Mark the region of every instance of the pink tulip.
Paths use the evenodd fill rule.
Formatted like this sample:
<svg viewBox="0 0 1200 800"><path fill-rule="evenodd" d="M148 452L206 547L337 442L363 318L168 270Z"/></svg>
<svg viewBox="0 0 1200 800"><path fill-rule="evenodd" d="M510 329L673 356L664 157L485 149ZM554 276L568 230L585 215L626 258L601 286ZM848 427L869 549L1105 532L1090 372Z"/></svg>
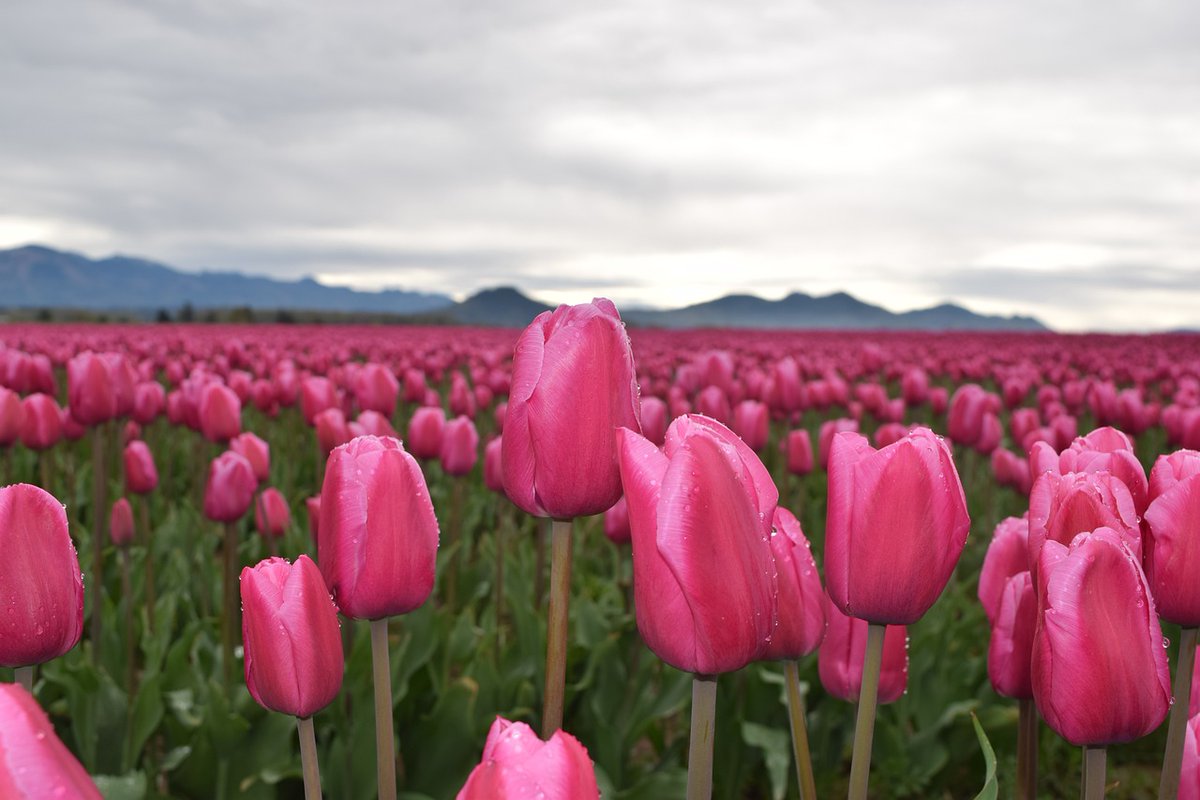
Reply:
<svg viewBox="0 0 1200 800"><path fill-rule="evenodd" d="M499 494L504 495L502 456L502 437L498 436L486 444L484 456L484 481L486 488Z"/></svg>
<svg viewBox="0 0 1200 800"><path fill-rule="evenodd" d="M268 443L252 432L245 432L233 438L229 444L229 449L245 457L250 464L257 481L263 483L270 479L270 448Z"/></svg>
<svg viewBox="0 0 1200 800"><path fill-rule="evenodd" d="M466 416L459 416L447 423L444 430L440 458L443 470L448 474L454 476L464 476L470 473L478 459L479 436L472 420Z"/></svg>
<svg viewBox="0 0 1200 800"><path fill-rule="evenodd" d="M668 409L666 403L658 397L648 396L641 399L640 417L642 425L643 434L652 442L659 446L663 444L669 422Z"/></svg>
<svg viewBox="0 0 1200 800"><path fill-rule="evenodd" d="M112 541L117 547L125 547L133 542L135 532L132 509L128 499L121 497L112 505L110 513L109 534Z"/></svg>
<svg viewBox="0 0 1200 800"><path fill-rule="evenodd" d="M446 421L444 411L439 407L426 406L416 410L409 422L406 440L407 446L414 457L424 459L439 459Z"/></svg>
<svg viewBox="0 0 1200 800"><path fill-rule="evenodd" d="M828 420L820 426L818 434L818 460L822 469L828 469L830 449L837 434L843 432L857 432L859 428L858 422L853 419L843 419Z"/></svg>
<svg viewBox="0 0 1200 800"><path fill-rule="evenodd" d="M1038 619L1037 601L1030 572L1023 571L1007 579L1001 591L991 634L988 655L988 672L990 681L998 694L1015 699L1029 699L1033 697L1031 663L1034 637Z"/></svg>
<svg viewBox="0 0 1200 800"><path fill-rule="evenodd" d="M778 624L761 656L761 660L797 660L816 650L824 638L826 629L825 607L826 599L811 551L810 545L794 515L782 507L776 507L770 544L776 567L778 591Z"/></svg>
<svg viewBox="0 0 1200 800"><path fill-rule="evenodd" d="M448 401L451 412L454 416L465 416L473 419L476 412L476 405L475 398L468 383L461 372L454 372L451 377L451 386Z"/></svg>
<svg viewBox="0 0 1200 800"><path fill-rule="evenodd" d="M818 654L818 674L823 687L832 695L848 702L858 703L860 695L868 629L867 621L843 614L833 602L827 602L825 608L828 625ZM878 703L885 704L898 700L907 688L908 655L907 648L907 628L902 625L888 625L885 630L880 678L878 688Z"/></svg>
<svg viewBox="0 0 1200 800"><path fill-rule="evenodd" d="M725 425L731 424L732 408L726 393L719 386L711 385L704 388L696 397L696 409L698 413L716 420Z"/></svg>
<svg viewBox="0 0 1200 800"><path fill-rule="evenodd" d="M162 385L156 381L147 381L136 384L134 392L134 405L132 415L134 420L143 425L149 425L165 411L166 403L166 394Z"/></svg>
<svg viewBox="0 0 1200 800"><path fill-rule="evenodd" d="M630 344L615 306L604 298L585 305L565 306L538 316L522 333L513 356L513 377L502 452L506 490L513 502L528 513L562 519L601 513L615 503L622 493L614 432L619 426L640 432L639 396Z"/></svg>
<svg viewBox="0 0 1200 800"><path fill-rule="evenodd" d="M45 491L27 483L0 488L0 600L0 652L0 666L15 667L42 663L62 655L74 647L82 634L84 586L77 556L69 534L66 514L61 502Z"/></svg>
<svg viewBox="0 0 1200 800"><path fill-rule="evenodd" d="M769 418L767 406L760 402L753 400L743 400L735 409L732 428L754 452L761 452L766 445L769 434Z"/></svg>
<svg viewBox="0 0 1200 800"><path fill-rule="evenodd" d="M438 525L421 468L396 439L363 436L335 449L329 457L322 489L318 535L318 563L339 608L345 616L373 620L404 613L421 606L432 592L438 540Z"/></svg>
<svg viewBox="0 0 1200 800"><path fill-rule="evenodd" d="M290 509L285 498L277 488L271 487L262 491L255 504L255 520L256 528L263 536L273 538L281 537L286 533L291 521Z"/></svg>
<svg viewBox="0 0 1200 800"><path fill-rule="evenodd" d="M780 445L785 455L787 471L795 475L803 476L811 472L813 468L813 454L810 436L806 429L801 428L789 431Z"/></svg>
<svg viewBox="0 0 1200 800"><path fill-rule="evenodd" d="M898 423L885 423L878 428L875 433L873 439L876 448L883 448L895 443L906 437L910 429L902 424Z"/></svg>
<svg viewBox="0 0 1200 800"><path fill-rule="evenodd" d="M1013 576L1030 569L1028 540L1029 536L1029 523L1027 517L1007 517L997 525L986 553L980 573L977 594L990 624L995 624L1006 583Z"/></svg>
<svg viewBox="0 0 1200 800"><path fill-rule="evenodd" d="M508 402L501 402L494 407L493 416L495 427L495 431L497 435L503 434L504 425L507 415Z"/></svg>
<svg viewBox="0 0 1200 800"><path fill-rule="evenodd" d="M1048 539L1039 556L1038 621L1033 649L1032 682L1036 706L1048 725L1073 745L1095 747L1130 741L1154 731L1167 715L1172 697L1162 633L1144 574L1120 533L1107 527L1077 536L1069 546Z"/></svg>
<svg viewBox="0 0 1200 800"><path fill-rule="evenodd" d="M1200 715L1193 714L1188 721L1186 728L1181 777L1178 794L1178 800L1200 800ZM1195 687L1200 684L1192 683Z"/></svg>
<svg viewBox="0 0 1200 800"><path fill-rule="evenodd" d="M0 768L0 796L9 800L44 800L51 797L60 800L102 800L101 794L84 768L58 737L50 720L34 698L18 684L0 684Z"/></svg>
<svg viewBox="0 0 1200 800"><path fill-rule="evenodd" d="M157 487L159 478L152 454L148 446L143 440L131 441L125 448L123 453L124 471L127 491L136 494L147 494L153 491Z"/></svg>
<svg viewBox="0 0 1200 800"><path fill-rule="evenodd" d="M86 352L78 354L68 362L67 369L69 406L73 417L83 425L90 426L105 422L118 416L119 409L114 377L110 368L110 363L100 354Z"/></svg>
<svg viewBox="0 0 1200 800"><path fill-rule="evenodd" d="M198 411L201 431L204 437L212 442L225 442L241 433L241 406L240 401L232 389L222 384L214 382L205 385L201 391Z"/></svg>
<svg viewBox="0 0 1200 800"><path fill-rule="evenodd" d="M367 410L360 413L356 421L366 435L371 435L396 438L400 438L388 418L379 412L371 410Z"/></svg>
<svg viewBox="0 0 1200 800"><path fill-rule="evenodd" d="M991 452L991 465L994 476L999 485L1009 487L1024 495L1028 495L1032 487L1032 480L1028 461L1018 456L1010 450L1003 448L997 448Z"/></svg>
<svg viewBox="0 0 1200 800"><path fill-rule="evenodd" d="M204 515L212 520L222 522L236 522L250 508L258 482L249 461L239 453L229 450L221 454L210 463L204 498Z"/></svg>
<svg viewBox="0 0 1200 800"><path fill-rule="evenodd" d="M355 381L355 396L360 409L389 416L394 412L399 393L399 382L393 372L384 365L376 363L367 363L358 371Z"/></svg>
<svg viewBox="0 0 1200 800"><path fill-rule="evenodd" d="M629 543L632 539L627 502L623 495L616 504L605 512L603 528L606 538L618 545Z"/></svg>
<svg viewBox="0 0 1200 800"><path fill-rule="evenodd" d="M1072 472L1089 473L1108 472L1127 486L1136 512L1139 516L1144 513L1149 503L1148 484L1144 469L1134 453L1132 440L1122 432L1110 427L1096 429L1086 436L1078 438L1060 454L1060 471L1064 473Z"/></svg>
<svg viewBox="0 0 1200 800"><path fill-rule="evenodd" d="M962 486L946 443L926 428L917 428L903 440L877 451L858 433L841 433L835 437L830 453L825 558L825 570L829 596L844 613L875 623L910 624L921 618L944 589L964 546L970 523Z"/></svg>
<svg viewBox="0 0 1200 800"><path fill-rule="evenodd" d="M932 387L929 393L929 400L932 413L936 416L941 416L947 411L949 400L948 390L944 387Z"/></svg>
<svg viewBox="0 0 1200 800"><path fill-rule="evenodd" d="M977 384L964 384L957 389L950 401L948 421L948 430L950 438L956 443L968 446L975 445L983 435L984 419L988 409L988 393Z"/></svg>
<svg viewBox="0 0 1200 800"><path fill-rule="evenodd" d="M349 441L353 438L342 409L338 408L328 408L318 413L315 417L313 422L319 447L322 453L327 455L335 448Z"/></svg>
<svg viewBox="0 0 1200 800"><path fill-rule="evenodd" d="M319 541L318 533L319 529L320 507L320 495L308 497L305 501L310 535L315 545Z"/></svg>
<svg viewBox="0 0 1200 800"><path fill-rule="evenodd" d="M972 445L975 450L984 455L990 455L1001 443L1003 436L1003 427L997 415L988 411L983 417L980 436Z"/></svg>
<svg viewBox="0 0 1200 800"><path fill-rule="evenodd" d="M497 717L489 732L481 763L474 768L466 783L456 796L456 800L526 800L531 797L547 800L598 800L599 794L593 765L586 750L574 737L562 730L557 731L544 743L528 725Z"/></svg>
<svg viewBox="0 0 1200 800"><path fill-rule="evenodd" d="M22 402L21 442L27 447L34 450L45 450L57 444L62 438L62 412L53 397L40 393L27 396Z"/></svg>
<svg viewBox="0 0 1200 800"><path fill-rule="evenodd" d="M300 385L300 399L302 415L307 425L315 425L314 420L322 411L339 406L336 389L333 383L324 377L310 377L303 380Z"/></svg>
<svg viewBox="0 0 1200 800"><path fill-rule="evenodd" d="M766 469L740 438L716 421L695 414L676 419L667 431L665 453L629 428L618 430L619 458L632 535L636 618L643 640L658 657L679 669L705 675L736 670L760 656L774 627L775 568L767 540L778 495Z"/></svg>
<svg viewBox="0 0 1200 800"><path fill-rule="evenodd" d="M1193 451L1181 451L1171 456L1160 456L1153 469L1155 487L1159 492L1145 513L1146 522L1144 563L1147 576L1161 617L1185 628L1200 626L1200 503L1200 454Z"/></svg>
<svg viewBox="0 0 1200 800"><path fill-rule="evenodd" d="M23 402L19 394L5 387L0 387L0 446L10 446L18 440L22 433L24 414Z"/></svg>
<svg viewBox="0 0 1200 800"><path fill-rule="evenodd" d="M1029 523L1029 556L1031 568L1038 567L1038 555L1045 541L1053 540L1065 545L1070 543L1078 533L1091 531L1101 527L1109 527L1121 532L1132 552L1140 558L1142 551L1141 534L1132 499L1124 483L1107 473L1071 473L1060 475L1045 472L1034 484L1030 498Z"/></svg>
<svg viewBox="0 0 1200 800"><path fill-rule="evenodd" d="M269 558L242 570L240 579L243 616L244 668L247 687L253 698L265 708L301 718L310 717L333 701L341 688L344 668L342 644L337 612L318 568L306 555L301 555L293 565L281 558Z"/></svg>

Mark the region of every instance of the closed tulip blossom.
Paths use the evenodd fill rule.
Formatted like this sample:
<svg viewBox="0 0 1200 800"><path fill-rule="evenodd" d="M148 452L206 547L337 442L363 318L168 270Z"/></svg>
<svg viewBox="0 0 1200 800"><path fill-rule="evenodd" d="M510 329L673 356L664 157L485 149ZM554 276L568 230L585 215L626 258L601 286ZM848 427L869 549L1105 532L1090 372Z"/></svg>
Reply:
<svg viewBox="0 0 1200 800"><path fill-rule="evenodd" d="M318 444L323 454L327 454L337 447L350 441L353 437L341 408L329 408L317 414L314 420L314 425Z"/></svg>
<svg viewBox="0 0 1200 800"><path fill-rule="evenodd" d="M418 464L396 439L363 436L335 449L330 456L321 495L318 558L321 570L341 611L349 617L375 620L408 612L422 605L432 591L438 538L438 525L425 481Z"/></svg>
<svg viewBox="0 0 1200 800"><path fill-rule="evenodd" d="M221 454L210 463L204 498L204 514L211 520L228 523L235 522L242 517L251 506L258 483L249 461L239 453L229 450Z"/></svg>
<svg viewBox="0 0 1200 800"><path fill-rule="evenodd" d="M320 513L320 495L306 497L305 504L306 510L308 517L309 532L314 544L318 543L318 536Z"/></svg>
<svg viewBox="0 0 1200 800"><path fill-rule="evenodd" d="M388 418L379 412L372 410L366 410L361 412L355 420L362 429L364 435L386 436L394 438L400 438Z"/></svg>
<svg viewBox="0 0 1200 800"><path fill-rule="evenodd" d="M1200 715L1193 715L1186 724L1185 742L1182 757L1181 773L1178 794L1178 800L1200 800Z"/></svg>
<svg viewBox="0 0 1200 800"><path fill-rule="evenodd" d="M127 547L134 540L134 525L132 509L128 499L121 497L113 504L110 513L110 537L114 544L120 547Z"/></svg>
<svg viewBox="0 0 1200 800"><path fill-rule="evenodd" d="M116 379L112 372L109 361L103 356L89 351L77 355L68 362L67 368L69 408L74 419L86 426L96 425L117 417L119 413L119 403L115 384Z"/></svg>
<svg viewBox="0 0 1200 800"><path fill-rule="evenodd" d="M20 437L23 445L31 449L40 451L52 447L62 439L62 412L53 397L40 393L27 396L22 402L22 417Z"/></svg>
<svg viewBox="0 0 1200 800"><path fill-rule="evenodd" d="M1029 571L1024 571L1008 578L1002 588L992 628L988 654L988 672L990 681L998 694L1017 699L1033 698L1031 663L1034 636L1037 624L1037 599Z"/></svg>
<svg viewBox="0 0 1200 800"><path fill-rule="evenodd" d="M145 381L136 385L134 392L134 406L132 414L134 420L143 425L148 425L164 413L166 405L166 394L162 385L156 381Z"/></svg>
<svg viewBox="0 0 1200 800"><path fill-rule="evenodd" d="M337 407L339 404L335 385L325 377L316 376L305 378L300 385L300 402L302 415L306 423L311 426L315 424L314 420L318 414L327 409Z"/></svg>
<svg viewBox="0 0 1200 800"><path fill-rule="evenodd" d="M1146 573L1161 617L1185 628L1200 628L1200 452L1181 451L1170 456L1160 456L1152 471L1152 486L1158 491L1145 516L1147 524L1144 559Z"/></svg>
<svg viewBox="0 0 1200 800"><path fill-rule="evenodd" d="M744 400L738 404L734 411L732 428L754 452L761 452L766 445L769 433L769 412L766 404L753 400Z"/></svg>
<svg viewBox="0 0 1200 800"><path fill-rule="evenodd" d="M1009 579L1015 575L1030 570L1028 541L1029 535L1029 523L1027 517L1007 517L997 525L986 553L980 573L977 593L989 622L994 625L1000 608L1001 599Z"/></svg>
<svg viewBox="0 0 1200 800"><path fill-rule="evenodd" d="M260 484L269 480L270 474L270 448L268 443L252 432L245 432L230 440L229 449L240 454L247 459L257 480Z"/></svg>
<svg viewBox="0 0 1200 800"><path fill-rule="evenodd" d="M504 491L502 459L502 436L497 436L485 445L484 458L484 484L491 491L503 495Z"/></svg>
<svg viewBox="0 0 1200 800"><path fill-rule="evenodd" d="M624 495L613 507L607 510L604 515L604 523L603 527L606 538L618 545L630 543L632 534L630 528L628 507Z"/></svg>
<svg viewBox="0 0 1200 800"><path fill-rule="evenodd" d="M648 396L641 399L640 417L644 436L657 445L661 446L665 439L666 432L670 419L667 405L660 397Z"/></svg>
<svg viewBox="0 0 1200 800"><path fill-rule="evenodd" d="M1172 698L1162 634L1145 576L1120 533L1108 527L1076 536L1069 546L1048 539L1040 554L1038 624L1033 647L1032 684L1038 710L1047 723L1067 741L1077 746L1098 747L1131 741L1152 732L1165 718Z"/></svg>
<svg viewBox="0 0 1200 800"><path fill-rule="evenodd" d="M443 435L440 457L443 470L449 475L462 477L469 474L478 460L479 436L471 417L459 416L446 424Z"/></svg>
<svg viewBox="0 0 1200 800"><path fill-rule="evenodd" d="M0 684L0 796L8 800L102 800L102 795L85 769L58 737L47 715L28 691L15 684Z"/></svg>
<svg viewBox="0 0 1200 800"><path fill-rule="evenodd" d="M947 445L926 428L918 428L897 443L877 451L860 434L842 433L834 438L829 462L829 492L825 572L830 597L844 613L879 624L909 624L921 618L943 590L965 544L969 523L964 493Z"/></svg>
<svg viewBox="0 0 1200 800"><path fill-rule="evenodd" d="M812 471L814 461L811 440L808 430L801 428L789 431L785 438L781 441L780 446L785 455L787 471L795 475L802 476L806 475Z"/></svg>
<svg viewBox="0 0 1200 800"><path fill-rule="evenodd" d="M512 388L506 416L503 455L506 490L513 502L530 514L564 519L601 513L615 503L622 494L614 432L619 427L641 432L638 392L630 343L614 304L599 298L588 305L566 306L539 315L522 333L514 352Z"/></svg>
<svg viewBox="0 0 1200 800"><path fill-rule="evenodd" d="M23 425L24 413L23 401L19 394L6 387L0 386L0 446L11 446L21 437Z"/></svg>
<svg viewBox="0 0 1200 800"><path fill-rule="evenodd" d="M406 439L407 447L414 457L422 459L435 459L440 457L443 436L446 423L445 414L442 408L425 406L416 410L409 422Z"/></svg>
<svg viewBox="0 0 1200 800"><path fill-rule="evenodd" d="M355 396L360 409L372 411L388 416L394 412L400 389L398 380L393 372L384 365L376 363L366 363L358 372L355 381Z"/></svg>
<svg viewBox="0 0 1200 800"><path fill-rule="evenodd" d="M822 469L828 469L830 451L836 435L843 432L856 432L860 429L857 420L846 418L827 420L820 426L818 434L818 461Z"/></svg>
<svg viewBox="0 0 1200 800"><path fill-rule="evenodd" d="M832 695L848 702L858 702L863 679L863 668L867 642L868 624L863 620L846 616L831 602L827 602L826 609L827 628L818 654L818 672L822 686ZM908 655L907 648L907 628L902 625L888 625L884 636L877 702L885 704L898 700L907 688Z"/></svg>
<svg viewBox="0 0 1200 800"><path fill-rule="evenodd" d="M1045 541L1052 540L1065 545L1073 541L1077 534L1106 526L1120 532L1134 556L1140 558L1142 551L1140 527L1132 498L1125 484L1108 473L1070 473L1059 475L1048 471L1037 479L1031 491L1029 513L1029 555L1031 567L1035 573L1039 566L1038 555Z"/></svg>
<svg viewBox="0 0 1200 800"><path fill-rule="evenodd" d="M205 438L212 442L227 442L241 432L241 402L233 390L221 383L213 382L205 385L201 391L198 410L201 431Z"/></svg>
<svg viewBox="0 0 1200 800"><path fill-rule="evenodd" d="M42 663L62 655L74 647L82 635L84 586L78 559L69 534L66 513L61 503L46 491L27 483L0 488L0 602L0 651L0 667L22 667Z"/></svg>
<svg viewBox="0 0 1200 800"><path fill-rule="evenodd" d="M543 742L526 723L513 722L497 717L489 732L481 762L473 769L466 783L456 796L456 800L526 800L531 797L547 800L596 800L599 796L594 767L586 750L572 735L560 730Z"/></svg>
<svg viewBox="0 0 1200 800"><path fill-rule="evenodd" d="M126 445L123 454L124 471L127 491L136 494L147 494L153 491L157 487L159 478L153 456L147 444L141 440L135 440Z"/></svg>
<svg viewBox="0 0 1200 800"><path fill-rule="evenodd" d="M268 538L280 538L286 533L291 521L290 509L282 493L276 487L270 487L261 492L255 504L255 524L259 533Z"/></svg>
<svg viewBox="0 0 1200 800"><path fill-rule="evenodd" d="M1144 514L1149 501L1147 476L1134 451L1132 440L1125 433L1110 427L1103 427L1073 441L1069 447L1060 454L1059 467L1061 472L1094 473L1107 472L1125 484L1129 491L1137 514Z"/></svg>
<svg viewBox="0 0 1200 800"><path fill-rule="evenodd" d="M777 507L774 514L770 545L776 568L778 592L777 598L778 624L760 658L764 660L777 659L797 660L815 651L823 640L826 628L825 609L826 598L809 544L796 517L785 508Z"/></svg>

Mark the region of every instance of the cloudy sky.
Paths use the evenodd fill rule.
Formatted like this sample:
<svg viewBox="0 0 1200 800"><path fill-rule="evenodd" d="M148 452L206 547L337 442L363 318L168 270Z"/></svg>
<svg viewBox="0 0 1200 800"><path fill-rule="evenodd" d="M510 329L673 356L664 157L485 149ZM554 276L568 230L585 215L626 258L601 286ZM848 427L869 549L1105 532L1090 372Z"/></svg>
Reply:
<svg viewBox="0 0 1200 800"><path fill-rule="evenodd" d="M229 269L372 288L419 288L456 294L508 282L552 303L608 295L622 304L676 306L743 290L769 297L844 290L899 311L952 298L982 312L1035 314L1060 329L1140 329L1200 325L1200 7L1194 0L913 0L566 2L562 0L357 0L351 3L286 3L281 0L11 0L0 11L0 248L34 241L99 256L122 251L189 269Z"/></svg>

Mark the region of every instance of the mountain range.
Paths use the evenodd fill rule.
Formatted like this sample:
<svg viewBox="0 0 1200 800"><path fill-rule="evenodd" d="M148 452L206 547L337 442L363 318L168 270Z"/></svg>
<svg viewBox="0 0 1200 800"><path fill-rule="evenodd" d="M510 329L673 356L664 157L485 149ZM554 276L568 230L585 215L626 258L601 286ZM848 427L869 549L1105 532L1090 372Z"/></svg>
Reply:
<svg viewBox="0 0 1200 800"><path fill-rule="evenodd" d="M158 309L174 309L189 303L195 309L240 307L352 313L384 313L415 321L520 327L549 307L510 287L487 288L458 303L442 294L397 290L367 292L321 284L311 278L288 281L231 272L182 272L156 262L118 255L96 260L42 246L33 245L0 251L0 308L67 308L94 311L127 311L149 315ZM1044 324L1029 316L986 316L951 303L899 313L862 301L842 291L821 297L795 292L776 302L751 295L733 295L677 309L631 309L622 313L629 325L677 329L702 327L765 328L983 330L1046 330Z"/></svg>

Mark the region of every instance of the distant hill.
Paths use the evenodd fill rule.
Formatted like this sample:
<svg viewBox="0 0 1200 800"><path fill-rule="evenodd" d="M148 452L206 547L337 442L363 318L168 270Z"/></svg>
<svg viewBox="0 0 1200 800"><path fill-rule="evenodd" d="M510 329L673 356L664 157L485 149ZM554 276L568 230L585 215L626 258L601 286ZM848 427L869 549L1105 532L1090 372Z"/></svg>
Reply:
<svg viewBox="0 0 1200 800"><path fill-rule="evenodd" d="M98 310L151 311L160 308L172 309L188 303L198 309L244 306L259 309L283 308L333 311L384 312L410 314L448 308L454 302L445 295L395 290L364 292L321 284L310 278L290 282L232 272L184 273L155 262L120 255L98 260L35 245L0 251L0 307L19 308L41 307Z"/></svg>
<svg viewBox="0 0 1200 800"><path fill-rule="evenodd" d="M189 303L196 309L286 309L343 314L384 314L398 321L509 327L522 327L540 313L552 308L509 286L483 290L458 303L445 295L395 290L367 292L323 285L311 279L284 281L232 272L184 273L155 262L121 256L95 260L41 246L27 246L0 252L0 308L72 308L93 311L132 311L149 315L157 309L174 309ZM671 328L760 328L984 330L1047 330L1036 318L985 316L951 303L897 314L840 292L820 297L796 292L777 302L752 295L733 295L673 310L629 309L622 316L632 326Z"/></svg>

